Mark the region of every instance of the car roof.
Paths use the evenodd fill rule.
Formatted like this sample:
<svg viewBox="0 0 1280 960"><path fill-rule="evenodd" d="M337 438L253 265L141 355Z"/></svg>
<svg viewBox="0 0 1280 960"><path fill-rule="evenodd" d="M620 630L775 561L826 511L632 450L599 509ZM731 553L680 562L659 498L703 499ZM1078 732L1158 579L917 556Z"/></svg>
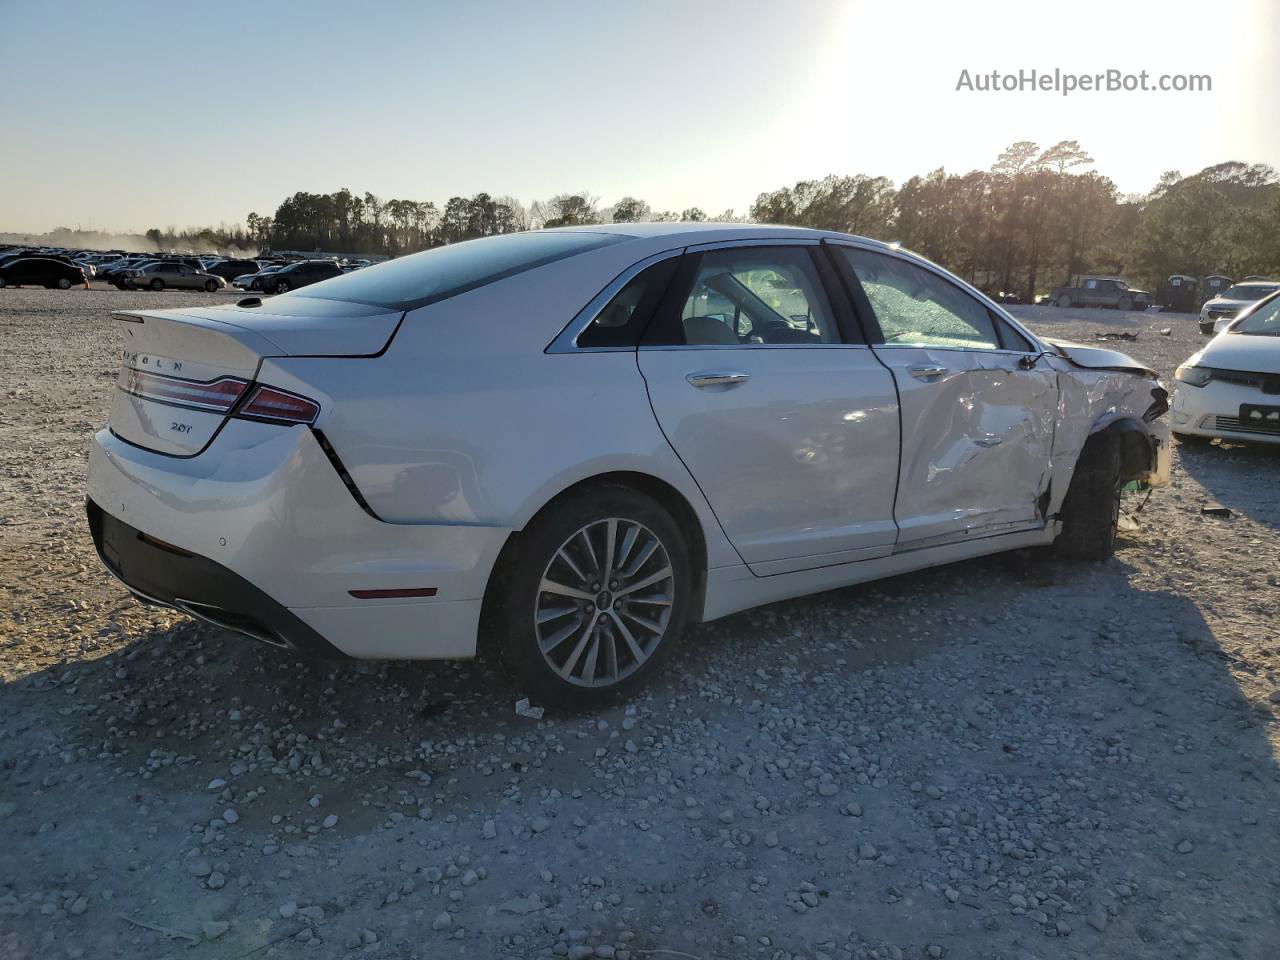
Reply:
<svg viewBox="0 0 1280 960"><path fill-rule="evenodd" d="M607 224L546 228L550 232L578 232L610 235L640 239L669 240L675 245L714 242L722 240L798 238L855 240L887 249L890 245L864 237L830 231L783 225L713 222L667 222L608 223Z"/></svg>

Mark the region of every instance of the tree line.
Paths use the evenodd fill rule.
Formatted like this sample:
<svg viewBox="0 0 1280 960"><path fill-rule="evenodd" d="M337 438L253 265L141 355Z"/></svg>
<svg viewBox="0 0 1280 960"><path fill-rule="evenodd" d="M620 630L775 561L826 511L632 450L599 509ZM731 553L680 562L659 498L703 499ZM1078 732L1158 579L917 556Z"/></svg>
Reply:
<svg viewBox="0 0 1280 960"><path fill-rule="evenodd" d="M244 248L335 251L398 255L483 236L547 227L649 221L708 220L789 224L852 233L895 242L940 263L983 289L1030 297L1083 272L1116 274L1152 286L1172 274L1242 276L1280 274L1280 179L1269 165L1225 162L1186 176L1171 170L1146 195L1122 195L1112 180L1092 169L1093 160L1078 142L1069 140L1044 148L1026 140L1011 144L989 168L956 175L940 168L897 185L884 176L832 175L761 193L744 217L728 210L712 218L696 207L678 211L655 211L643 200L628 196L605 208L588 192L563 194L526 206L514 197L479 193L471 197L454 196L443 204L360 195L345 188L329 194L295 193L268 216L249 213L244 227L175 232L148 231L156 242L194 236Z"/></svg>

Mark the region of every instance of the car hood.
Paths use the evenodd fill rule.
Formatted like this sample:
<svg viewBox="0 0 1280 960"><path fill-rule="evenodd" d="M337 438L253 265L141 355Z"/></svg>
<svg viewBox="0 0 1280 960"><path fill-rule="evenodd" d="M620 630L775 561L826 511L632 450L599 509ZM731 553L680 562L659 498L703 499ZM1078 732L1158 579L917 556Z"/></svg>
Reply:
<svg viewBox="0 0 1280 960"><path fill-rule="evenodd" d="M1042 338L1042 341L1050 346L1060 355L1076 366L1088 369L1103 369L1130 372L1154 379L1159 378L1155 371L1125 354L1108 348L1087 345L1049 338Z"/></svg>
<svg viewBox="0 0 1280 960"><path fill-rule="evenodd" d="M1204 309L1219 308L1239 309L1253 304L1257 302L1256 300L1244 300L1228 299L1220 297L1209 299L1204 305Z"/></svg>
<svg viewBox="0 0 1280 960"><path fill-rule="evenodd" d="M1197 365L1255 373L1280 374L1280 337L1227 333L1223 333L1216 337L1201 351L1188 361Z"/></svg>

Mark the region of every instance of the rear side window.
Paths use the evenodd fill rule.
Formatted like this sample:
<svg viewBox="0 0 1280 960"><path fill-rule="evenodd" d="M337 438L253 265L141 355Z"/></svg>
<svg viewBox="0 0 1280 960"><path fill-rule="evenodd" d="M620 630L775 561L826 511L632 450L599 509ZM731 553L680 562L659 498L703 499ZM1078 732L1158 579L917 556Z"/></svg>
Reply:
<svg viewBox="0 0 1280 960"><path fill-rule="evenodd" d="M679 257L671 257L644 269L629 281L578 336L576 342L579 348L621 347L634 347L638 342L641 334L664 295L679 262Z"/></svg>
<svg viewBox="0 0 1280 960"><path fill-rule="evenodd" d="M284 295L354 302L399 310L414 309L543 265L631 238L623 235L550 230L508 234L467 241L433 249L338 276L302 290Z"/></svg>

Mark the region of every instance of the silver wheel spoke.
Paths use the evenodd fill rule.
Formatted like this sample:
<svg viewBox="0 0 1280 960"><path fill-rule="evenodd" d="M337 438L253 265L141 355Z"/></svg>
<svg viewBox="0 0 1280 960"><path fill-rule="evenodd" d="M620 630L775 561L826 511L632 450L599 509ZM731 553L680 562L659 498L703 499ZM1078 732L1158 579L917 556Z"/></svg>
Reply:
<svg viewBox="0 0 1280 960"><path fill-rule="evenodd" d="M670 567L664 567L655 573L633 584L627 585L618 589L615 594L618 597L626 596L636 591L660 582L672 576L672 571Z"/></svg>
<svg viewBox="0 0 1280 960"><path fill-rule="evenodd" d="M668 607L672 606L672 600L664 594L651 597L642 597L634 596L629 598L628 604L642 604Z"/></svg>
<svg viewBox="0 0 1280 960"><path fill-rule="evenodd" d="M588 579L587 575L582 572L578 566L569 555L566 549L562 547L558 552L557 555L573 572L579 581L585 583Z"/></svg>
<svg viewBox="0 0 1280 960"><path fill-rule="evenodd" d="M569 615L577 613L580 609L576 606L571 606L567 607L545 607L538 610L536 617L537 623L542 624Z"/></svg>
<svg viewBox="0 0 1280 960"><path fill-rule="evenodd" d="M629 578L635 575L644 565L660 546L660 544L655 537L651 542L646 545L633 563L626 569L622 571L623 578Z"/></svg>
<svg viewBox="0 0 1280 960"><path fill-rule="evenodd" d="M592 639L588 648L583 670L582 678L585 683L590 684L594 682L596 674L596 670L602 639L602 628L598 626L591 631Z"/></svg>
<svg viewBox="0 0 1280 960"><path fill-rule="evenodd" d="M577 632L582 626L583 622L582 618L578 618L574 622L563 627L550 636L543 639L540 645L544 654L549 654Z"/></svg>
<svg viewBox="0 0 1280 960"><path fill-rule="evenodd" d="M633 525L626 532L624 536L616 559L615 566L620 573L623 570L641 532L641 528L637 525Z"/></svg>
<svg viewBox="0 0 1280 960"><path fill-rule="evenodd" d="M584 590L555 582L545 578L541 582L539 589L543 592L590 601L594 599L594 595Z"/></svg>
<svg viewBox="0 0 1280 960"><path fill-rule="evenodd" d="M588 556L593 567L593 572L600 572L600 564L589 534L589 528L584 528L579 531L578 537L584 542ZM585 581L587 577L581 577Z"/></svg>
<svg viewBox="0 0 1280 960"><path fill-rule="evenodd" d="M570 677L594 631L589 627L583 633L573 651L559 670L560 675L566 679Z"/></svg>
<svg viewBox="0 0 1280 960"><path fill-rule="evenodd" d="M659 623L655 623L628 611L624 611L623 614L636 623L656 634L661 634L663 631L663 626Z"/></svg>
<svg viewBox="0 0 1280 960"><path fill-rule="evenodd" d="M623 622L616 612L610 611L613 620L621 633L633 656L638 663L647 658L635 639L632 633Z"/></svg>
<svg viewBox="0 0 1280 960"><path fill-rule="evenodd" d="M606 536L606 557L604 566L602 569L602 576L607 577L613 574L617 529L618 520L611 518L607 521Z"/></svg>

